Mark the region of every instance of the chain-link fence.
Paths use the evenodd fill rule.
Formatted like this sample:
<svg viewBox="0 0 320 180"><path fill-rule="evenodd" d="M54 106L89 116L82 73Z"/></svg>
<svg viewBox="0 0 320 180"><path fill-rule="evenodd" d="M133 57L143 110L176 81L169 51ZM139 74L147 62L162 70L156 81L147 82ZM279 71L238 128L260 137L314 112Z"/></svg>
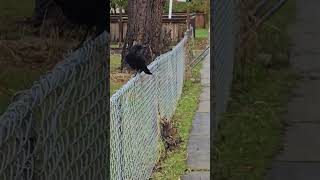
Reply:
<svg viewBox="0 0 320 180"><path fill-rule="evenodd" d="M110 122L111 152L110 158L111 164L111 178L116 180L123 179L149 179L153 169L159 157L160 123L160 119L164 118L169 119L173 116L180 96L181 96L185 75L185 71L187 52L188 34L186 33L185 37L170 51L158 57L148 66L154 75L139 74L133 78L112 96L110 101L111 105L111 124Z"/></svg>
<svg viewBox="0 0 320 180"><path fill-rule="evenodd" d="M229 98L233 76L233 69L235 54L236 33L236 29L237 23L235 18L236 14L235 9L236 0L214 0L212 6L212 27L211 31L213 31L213 52L214 70L213 74L214 86L214 123L217 124L219 120L219 116L226 111L227 103Z"/></svg>
<svg viewBox="0 0 320 180"><path fill-rule="evenodd" d="M0 118L0 180L49 180L61 179L72 180L86 180L90 179L99 180L97 179L106 180L108 172L108 161L107 156L108 138L107 140L109 113L109 104L107 84L108 67L107 63L109 45L108 42L109 35L105 33L93 40L88 42L81 48L71 54L62 62L55 66L53 70L41 78L28 90L21 92L13 98L13 101L5 112Z"/></svg>
<svg viewBox="0 0 320 180"><path fill-rule="evenodd" d="M217 125L221 116L226 110L230 95L232 82L234 77L244 81L243 77L246 70L246 60L254 58L257 46L256 41L257 36L255 35L256 29L278 9L287 1L285 0L272 1L262 0L231 0L227 1L223 0L214 0L211 7L213 13L211 17L212 23L213 38L212 51L214 63L213 80L214 78L214 124ZM235 64L237 68L234 68Z"/></svg>

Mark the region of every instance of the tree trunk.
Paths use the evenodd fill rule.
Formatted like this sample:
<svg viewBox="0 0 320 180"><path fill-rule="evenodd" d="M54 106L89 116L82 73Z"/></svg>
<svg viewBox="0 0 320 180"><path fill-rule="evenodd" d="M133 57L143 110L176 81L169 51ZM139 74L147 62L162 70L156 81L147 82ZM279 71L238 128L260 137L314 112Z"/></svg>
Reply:
<svg viewBox="0 0 320 180"><path fill-rule="evenodd" d="M128 49L130 49L134 44L138 43L143 44L150 48L146 55L148 64L152 62L154 58L161 54L163 47L161 39L162 25L162 14L165 0L155 0L151 1L147 0L129 0L128 3L128 26L125 41L123 46L122 55L122 61L121 65L122 69L125 68L124 58L127 53Z"/></svg>

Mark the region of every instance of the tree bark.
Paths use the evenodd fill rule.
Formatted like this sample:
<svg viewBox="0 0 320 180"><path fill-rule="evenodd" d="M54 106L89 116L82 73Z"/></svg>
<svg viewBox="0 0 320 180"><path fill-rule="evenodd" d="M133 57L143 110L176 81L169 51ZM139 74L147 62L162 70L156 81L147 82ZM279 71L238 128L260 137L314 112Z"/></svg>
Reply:
<svg viewBox="0 0 320 180"><path fill-rule="evenodd" d="M128 26L126 36L123 47L122 54L122 61L121 65L122 69L125 68L124 58L128 51L133 45L138 43L146 45L150 49L146 54L148 64L152 62L154 58L161 54L163 50L163 44L161 40L162 24L162 14L165 0L152 0L154 1L146 0L129 0L128 3Z"/></svg>

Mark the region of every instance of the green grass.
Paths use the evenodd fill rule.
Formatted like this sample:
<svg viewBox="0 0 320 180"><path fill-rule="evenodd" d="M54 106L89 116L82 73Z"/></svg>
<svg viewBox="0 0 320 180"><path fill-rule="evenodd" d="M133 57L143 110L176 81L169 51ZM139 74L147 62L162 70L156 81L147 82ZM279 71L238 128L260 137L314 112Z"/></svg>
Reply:
<svg viewBox="0 0 320 180"><path fill-rule="evenodd" d="M201 38L199 39L204 38L208 38L208 29L206 28L204 29L196 29L195 32L195 37L197 38Z"/></svg>
<svg viewBox="0 0 320 180"><path fill-rule="evenodd" d="M120 68L121 64L121 55L120 55L114 54L116 55L110 55L110 71L112 72Z"/></svg>
<svg viewBox="0 0 320 180"><path fill-rule="evenodd" d="M114 43L110 45L110 48L119 48L119 44L116 44Z"/></svg>
<svg viewBox="0 0 320 180"><path fill-rule="evenodd" d="M37 79L44 71L40 69L34 69L18 68L5 66L5 67L1 66L0 69L0 115L4 112L8 105L12 96L15 92L29 88L32 85L33 81ZM11 38L15 38L20 36L20 30L16 26L16 22L22 20L27 17L31 17L33 12L34 4L34 0L26 0L22 1L16 0L0 0L0 39L4 33L6 36ZM2 61L1 54L0 56L0 62Z"/></svg>
<svg viewBox="0 0 320 180"><path fill-rule="evenodd" d="M1 66L0 71L0 113L1 115L9 104L11 99L15 92L22 90L27 89L31 87L34 81L39 79L40 75L45 73L44 69L35 70L37 69L30 69L26 70L25 68L2 68ZM110 68L111 72L116 70L120 67L121 63L120 59L120 55L111 55L110 58ZM122 83L111 82L110 93L112 94L117 90L122 87Z"/></svg>
<svg viewBox="0 0 320 180"><path fill-rule="evenodd" d="M33 81L38 79L40 75L44 73L42 70L29 70L13 68L0 68L0 114L2 114L5 110L9 104L11 99L14 94L15 93L20 90L24 90L30 88L33 83Z"/></svg>
<svg viewBox="0 0 320 180"><path fill-rule="evenodd" d="M121 64L121 55L110 55L110 69L111 73L115 71L120 68ZM114 94L115 92L123 86L123 83L116 82L112 81L110 81L110 95Z"/></svg>
<svg viewBox="0 0 320 180"><path fill-rule="evenodd" d="M110 96L111 96L124 85L123 83L119 83L111 81L110 84Z"/></svg>
<svg viewBox="0 0 320 180"><path fill-rule="evenodd" d="M260 180L264 179L268 168L269 168L274 157L282 146L281 137L285 125L284 116L289 98L291 88L294 87L297 78L288 64L279 63L282 61L275 56L272 59L273 63L271 67L266 66L258 62L246 63L246 70L241 79L236 78L233 84L232 95L232 99L229 104L228 111L223 117L219 125L218 133L216 135L213 161L214 177L215 180ZM288 25L292 21L295 11L295 6L294 1L288 1L288 3L258 30L259 42L258 51L273 54L286 53L290 47L290 39L288 35Z"/></svg>
<svg viewBox="0 0 320 180"><path fill-rule="evenodd" d="M4 35L5 33L7 37L14 39L14 38L18 38L21 36L22 32L21 28L17 28L16 23L18 21L22 21L24 18L31 17L33 13L34 7L34 0L26 0L22 1L16 0L1 0L0 3L0 36L3 32ZM29 33L28 30L24 30L23 34Z"/></svg>
<svg viewBox="0 0 320 180"><path fill-rule="evenodd" d="M22 1L18 0L1 0L0 3L0 17L20 17L31 16L33 12L34 4L34 0L26 0Z"/></svg>
<svg viewBox="0 0 320 180"><path fill-rule="evenodd" d="M185 173L188 168L186 160L187 156L187 147L189 136L192 126L192 121L195 113L197 109L199 100L198 99L200 95L201 91L200 76L200 64L193 71L192 76L196 79L195 81L187 80L186 79L185 83L182 96L179 102L174 116L172 119L173 125L178 129L178 133L180 137L181 137L183 141L178 148L171 152L169 152L165 158L161 160L160 165L161 169L153 174L153 179L170 180L174 180L185 174Z"/></svg>
<svg viewBox="0 0 320 180"><path fill-rule="evenodd" d="M264 68L256 66L249 67L256 70L255 77L250 77L245 88L239 81L234 83L233 98L230 104L229 109L219 126L219 132L215 151L216 155L213 164L215 172L215 180L227 179L233 180L256 180L263 179L267 168L270 164L273 157L279 149L281 142L280 140L282 129L284 125L282 114L285 113L287 103L289 95L289 91L294 84L295 79L290 70L285 68L268 72Z"/></svg>
<svg viewBox="0 0 320 180"><path fill-rule="evenodd" d="M203 50L207 47L208 43L208 29L196 29L195 37L194 42L193 50Z"/></svg>

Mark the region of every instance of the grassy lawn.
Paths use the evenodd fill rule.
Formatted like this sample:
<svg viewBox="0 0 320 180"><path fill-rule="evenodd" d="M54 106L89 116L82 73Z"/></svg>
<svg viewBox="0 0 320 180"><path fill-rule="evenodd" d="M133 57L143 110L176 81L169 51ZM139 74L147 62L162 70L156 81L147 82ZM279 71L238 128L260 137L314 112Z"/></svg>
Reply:
<svg viewBox="0 0 320 180"><path fill-rule="evenodd" d="M116 43L112 43L110 46L110 48L119 48L119 44Z"/></svg>
<svg viewBox="0 0 320 180"><path fill-rule="evenodd" d="M160 167L159 171L155 172L153 175L153 179L172 180L179 179L180 176L184 175L188 167L186 162L187 154L187 148L189 136L192 127L192 123L193 117L197 109L198 105L198 99L200 95L201 91L200 74L200 64L193 69L192 75L195 80L194 81L186 80L185 83L182 96L178 104L175 114L172 119L173 126L178 129L178 134L181 138L183 142L179 146L179 147L174 150L170 152L161 160L159 165Z"/></svg>
<svg viewBox="0 0 320 180"><path fill-rule="evenodd" d="M202 29L196 29L195 32L195 37L198 38L208 38L208 29L206 28Z"/></svg>
<svg viewBox="0 0 320 180"><path fill-rule="evenodd" d="M119 68L120 68L121 64L121 55L114 54L116 55L110 55L110 71L113 72Z"/></svg>
<svg viewBox="0 0 320 180"><path fill-rule="evenodd" d="M24 17L27 15L32 15L34 4L34 0L26 0L22 1L18 0L1 0L0 3L0 17Z"/></svg>
<svg viewBox="0 0 320 180"><path fill-rule="evenodd" d="M39 79L39 76L44 73L42 70L31 70L26 71L26 69L10 68L5 68L1 67L0 70L0 114L2 114L8 105L11 99L15 92L26 89L30 88L33 83L34 80Z"/></svg>
<svg viewBox="0 0 320 180"><path fill-rule="evenodd" d="M110 72L112 73L119 69L121 65L121 55L116 55L117 54L113 55L110 55ZM111 80L110 81L110 95L114 94L118 89L122 87L124 83L122 82L118 82Z"/></svg>
<svg viewBox="0 0 320 180"><path fill-rule="evenodd" d="M205 49L208 43L208 30L207 28L205 29L196 29L195 36L194 46L194 50L201 50Z"/></svg>
<svg viewBox="0 0 320 180"><path fill-rule="evenodd" d="M22 29L17 29L16 22L22 20L27 17L31 17L33 12L34 6L34 0L26 0L22 1L16 0L1 0L0 3L0 39L2 38L1 37L5 36L11 39L15 39L20 37L22 33L26 34L27 32L28 34L28 30L24 30L24 33Z"/></svg>
<svg viewBox="0 0 320 180"><path fill-rule="evenodd" d="M38 69L20 68L12 66L8 66L7 64L2 64L5 55L0 53L0 114L2 114L6 108L15 92L21 90L29 88L36 79L43 73L43 69ZM18 1L20 0L0 0L0 40L4 37L12 38L14 39L20 36L21 32L16 26L16 21L20 21L27 17L31 17L33 11L34 1L32 0ZM4 47L0 47L2 49Z"/></svg>
<svg viewBox="0 0 320 180"><path fill-rule="evenodd" d="M243 80L235 79L233 84L232 97L227 111L219 125L219 131L216 135L215 148L213 160L214 180L261 180L265 178L266 171L270 166L274 156L282 146L281 137L285 125L284 116L291 89L295 84L297 77L290 68L288 62L288 57L284 60L275 54L281 53L285 55L290 47L290 40L287 32L288 26L293 18L295 11L295 6L294 1L288 1L286 5L258 30L258 51L274 55L272 59L272 64L268 66L258 62L253 62L246 64L246 69Z"/></svg>

